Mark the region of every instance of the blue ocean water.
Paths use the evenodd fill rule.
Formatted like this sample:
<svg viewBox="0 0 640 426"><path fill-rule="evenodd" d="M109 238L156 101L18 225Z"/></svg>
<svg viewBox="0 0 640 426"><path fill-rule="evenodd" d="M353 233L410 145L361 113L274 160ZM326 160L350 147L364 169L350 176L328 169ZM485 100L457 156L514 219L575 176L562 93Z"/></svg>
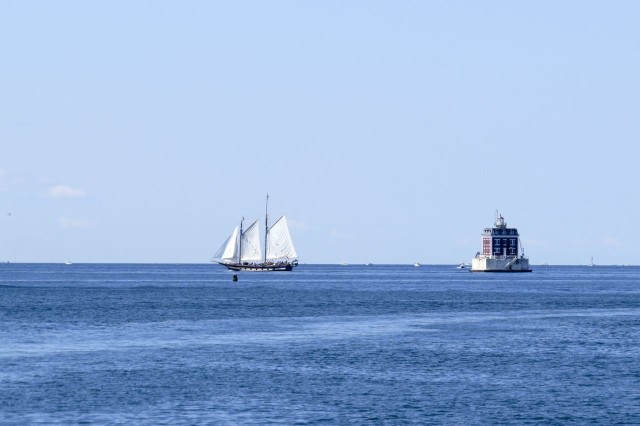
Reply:
<svg viewBox="0 0 640 426"><path fill-rule="evenodd" d="M640 424L640 267L534 267L532 274L474 274L451 266L359 266L301 265L292 273L240 273L238 282L231 281L231 273L216 265L4 264L0 266L0 424L538 424Z"/></svg>

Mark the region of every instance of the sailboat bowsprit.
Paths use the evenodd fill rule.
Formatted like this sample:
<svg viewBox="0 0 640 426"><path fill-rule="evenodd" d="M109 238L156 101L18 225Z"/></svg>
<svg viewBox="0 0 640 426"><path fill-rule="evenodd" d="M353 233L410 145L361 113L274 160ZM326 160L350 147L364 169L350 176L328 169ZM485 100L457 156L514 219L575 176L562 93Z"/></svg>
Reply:
<svg viewBox="0 0 640 426"><path fill-rule="evenodd" d="M258 220L254 221L245 231L243 227L243 219L216 253L212 260L223 265L232 271L255 271L259 272L276 271L290 271L298 265L297 256L289 231L287 221L285 216L280 217L270 228L268 224L268 207L265 216L265 230L264 257L261 249Z"/></svg>

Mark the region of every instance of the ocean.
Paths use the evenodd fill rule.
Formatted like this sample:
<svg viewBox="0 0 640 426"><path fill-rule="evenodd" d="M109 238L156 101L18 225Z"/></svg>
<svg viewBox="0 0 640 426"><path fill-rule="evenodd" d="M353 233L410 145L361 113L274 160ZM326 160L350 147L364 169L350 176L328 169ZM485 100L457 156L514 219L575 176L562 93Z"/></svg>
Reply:
<svg viewBox="0 0 640 426"><path fill-rule="evenodd" d="M640 267L533 266L533 273L513 274L471 273L451 265L301 265L290 273L240 273L238 282L220 265L76 264L0 264L0 424L210 424L223 425L246 424L640 424Z"/></svg>

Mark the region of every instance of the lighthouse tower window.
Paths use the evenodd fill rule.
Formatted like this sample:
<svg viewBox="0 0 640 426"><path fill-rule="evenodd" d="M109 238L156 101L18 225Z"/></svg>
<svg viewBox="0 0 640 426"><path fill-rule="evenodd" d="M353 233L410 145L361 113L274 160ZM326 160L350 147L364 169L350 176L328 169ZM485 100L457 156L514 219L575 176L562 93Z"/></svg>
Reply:
<svg viewBox="0 0 640 426"><path fill-rule="evenodd" d="M493 254L495 255L499 255L502 253L501 244L501 239L499 238L494 238L493 243Z"/></svg>

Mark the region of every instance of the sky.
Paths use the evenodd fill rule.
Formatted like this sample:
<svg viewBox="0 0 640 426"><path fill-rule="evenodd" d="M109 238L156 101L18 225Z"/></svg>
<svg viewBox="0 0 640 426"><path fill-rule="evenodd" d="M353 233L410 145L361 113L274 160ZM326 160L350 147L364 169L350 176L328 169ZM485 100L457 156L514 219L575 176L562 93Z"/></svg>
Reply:
<svg viewBox="0 0 640 426"><path fill-rule="evenodd" d="M588 264L640 264L640 25L640 3L635 1L277 1L7 1L0 6L0 262L77 262L207 263L240 220L262 217L268 192L271 219L286 213L301 263L393 263L454 264L468 261L480 250L482 229L493 224L498 209L509 226L517 227L531 264Z"/></svg>

